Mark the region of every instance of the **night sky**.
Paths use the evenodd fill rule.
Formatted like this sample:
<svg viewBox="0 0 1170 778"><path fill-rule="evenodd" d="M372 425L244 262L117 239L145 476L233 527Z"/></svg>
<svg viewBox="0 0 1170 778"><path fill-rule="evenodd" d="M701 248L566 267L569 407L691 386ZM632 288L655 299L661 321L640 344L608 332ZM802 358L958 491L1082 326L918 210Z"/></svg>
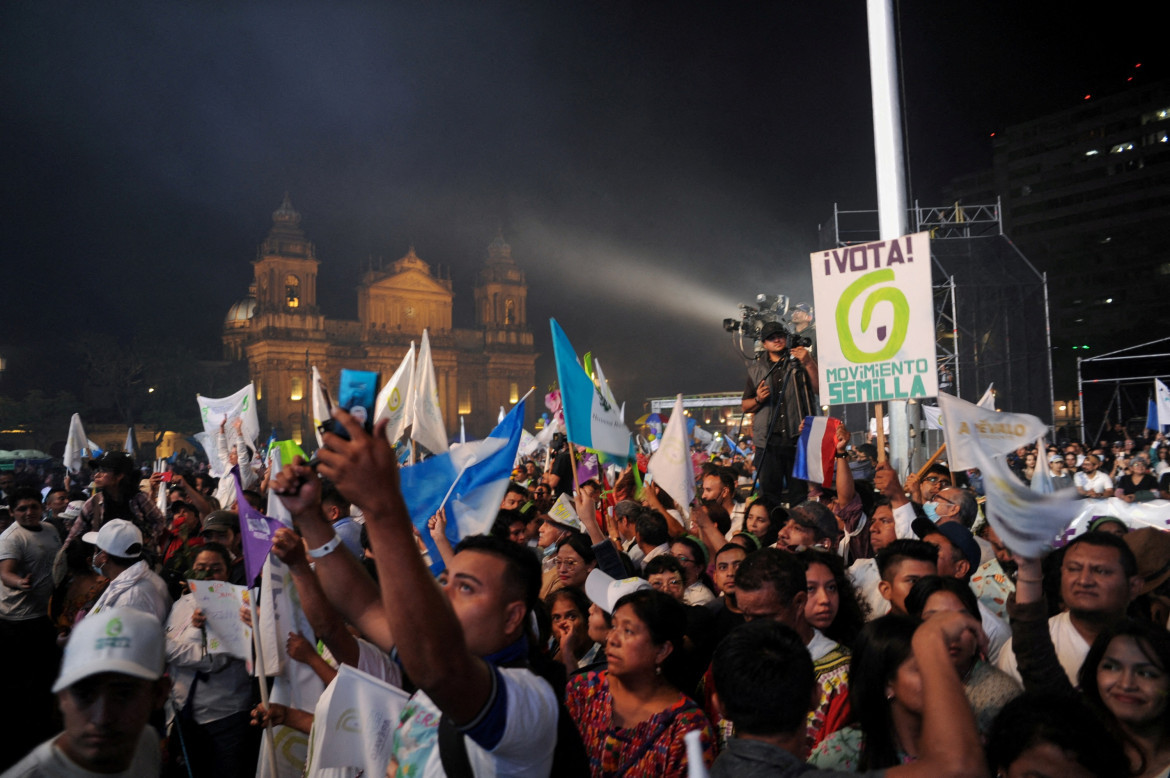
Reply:
<svg viewBox="0 0 1170 778"><path fill-rule="evenodd" d="M811 299L807 256L835 202L845 209L876 208L865 11L861 2L599 2L4 3L0 11L2 241L0 245L0 353L10 360L0 391L15 392L77 377L72 341L82 330L183 342L202 357L218 358L222 316L247 290L254 255L286 190L320 259L319 303L330 318L356 318L355 283L370 257L393 261L413 244L423 260L452 268L456 327L472 324L472 280L500 226L529 280L529 320L537 338L540 391L554 378L547 318L557 316L579 352L593 349L631 421L646 396L741 389L743 367L719 322L760 291ZM1143 4L1115 3L1079 18L1068 4L993 1L976 4L909 2L900 5L912 196L936 205L948 180L989 166L992 130L1073 103L1095 90L1119 88L1136 63L1156 71L1165 52Z"/></svg>

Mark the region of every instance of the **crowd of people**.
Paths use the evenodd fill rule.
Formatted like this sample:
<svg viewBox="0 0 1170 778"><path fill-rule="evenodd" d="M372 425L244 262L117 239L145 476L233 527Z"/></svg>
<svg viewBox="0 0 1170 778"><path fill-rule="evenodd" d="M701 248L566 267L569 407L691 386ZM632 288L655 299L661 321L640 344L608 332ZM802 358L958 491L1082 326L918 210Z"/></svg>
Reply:
<svg viewBox="0 0 1170 778"><path fill-rule="evenodd" d="M892 776L1170 776L1170 533L1106 515L1042 560L1015 556L986 519L977 473L951 472L942 461L902 480L871 442L852 446L848 430L838 428L832 488L791 477L792 412L775 405L771 433L759 438L759 458L713 455L696 467L694 504L680 505L656 483L644 484L645 460L579 483L577 452L561 438L547 455L519 461L490 532L449 544L444 510L417 527L405 508L394 447L339 410L334 415L349 437L328 433L312 464L299 460L272 474L249 442L225 428L218 456L244 473L242 497L257 509L277 494L293 521L274 536L271 552L287 566L312 635L289 633L286 653L329 685L348 664L410 694L393 730L389 775L682 776L696 757L713 776L887 773ZM313 707L261 702L261 684L242 659L208 651L205 621L187 581L246 583L236 488L201 471L143 474L126 453L110 451L65 483L0 472L0 498L10 523L0 536L0 650L6 670L0 765L4 775L255 776L265 725L287 726L324 743ZM1086 450L1078 444L1015 452L1011 465L1027 481L1047 457L1051 474L1087 498L1161 499L1170 469L1165 438L1152 434ZM772 395L799 405L806 380L760 373L750 377L743 404L760 410ZM684 735L697 731L700 748L688 752ZM562 494L574 510L552 510ZM784 370L809 364L800 354Z"/></svg>

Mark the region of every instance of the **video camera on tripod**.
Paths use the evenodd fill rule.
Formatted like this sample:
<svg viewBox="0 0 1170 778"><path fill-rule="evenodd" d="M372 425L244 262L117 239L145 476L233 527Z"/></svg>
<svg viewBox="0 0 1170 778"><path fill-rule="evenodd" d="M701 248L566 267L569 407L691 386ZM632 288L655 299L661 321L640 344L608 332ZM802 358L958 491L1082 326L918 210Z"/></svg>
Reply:
<svg viewBox="0 0 1170 778"><path fill-rule="evenodd" d="M789 334L788 348L802 347L807 348L813 345L810 338L796 334L791 318L790 301L786 295L770 295L761 293L757 295L755 306L744 303L739 304L740 319L728 318L723 319L723 328L730 333L740 333L741 337L752 338L755 346L754 350L758 351L762 348L760 338L764 325L770 322L777 322L783 325Z"/></svg>

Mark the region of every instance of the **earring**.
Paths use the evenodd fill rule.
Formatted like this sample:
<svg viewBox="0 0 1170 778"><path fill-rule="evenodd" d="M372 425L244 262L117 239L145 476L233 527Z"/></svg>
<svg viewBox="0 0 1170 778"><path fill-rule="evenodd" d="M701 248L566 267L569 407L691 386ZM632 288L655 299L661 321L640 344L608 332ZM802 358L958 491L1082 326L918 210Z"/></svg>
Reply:
<svg viewBox="0 0 1170 778"><path fill-rule="evenodd" d="M656 670L655 668L656 675L661 676L662 674L662 669L661 665L656 665Z"/></svg>

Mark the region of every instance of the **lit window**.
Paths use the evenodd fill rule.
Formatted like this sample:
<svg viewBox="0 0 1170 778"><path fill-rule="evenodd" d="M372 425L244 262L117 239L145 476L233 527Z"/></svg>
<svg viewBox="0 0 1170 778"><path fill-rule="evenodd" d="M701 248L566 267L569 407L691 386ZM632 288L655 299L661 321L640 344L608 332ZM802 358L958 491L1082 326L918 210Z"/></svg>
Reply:
<svg viewBox="0 0 1170 778"><path fill-rule="evenodd" d="M1091 149L1087 151L1086 150L1085 155L1086 157L1094 156L1099 154L1099 151L1095 149Z"/></svg>
<svg viewBox="0 0 1170 778"><path fill-rule="evenodd" d="M291 385L290 400L295 401L299 401L303 399L303 378L294 376L291 380Z"/></svg>
<svg viewBox="0 0 1170 778"><path fill-rule="evenodd" d="M285 278L286 298L286 304L288 308L295 308L299 307L300 297L300 281L297 276L290 274Z"/></svg>
<svg viewBox="0 0 1170 778"><path fill-rule="evenodd" d="M463 415L467 415L471 414L472 410L471 394L469 388L463 388L459 390L458 414Z"/></svg>
<svg viewBox="0 0 1170 778"><path fill-rule="evenodd" d="M511 382L509 388L509 402L513 404L517 403L519 399L518 386L517 382Z"/></svg>
<svg viewBox="0 0 1170 778"><path fill-rule="evenodd" d="M1127 143L1129 142L1115 145L1110 150L1111 154L1123 153L1134 149L1133 143Z"/></svg>

